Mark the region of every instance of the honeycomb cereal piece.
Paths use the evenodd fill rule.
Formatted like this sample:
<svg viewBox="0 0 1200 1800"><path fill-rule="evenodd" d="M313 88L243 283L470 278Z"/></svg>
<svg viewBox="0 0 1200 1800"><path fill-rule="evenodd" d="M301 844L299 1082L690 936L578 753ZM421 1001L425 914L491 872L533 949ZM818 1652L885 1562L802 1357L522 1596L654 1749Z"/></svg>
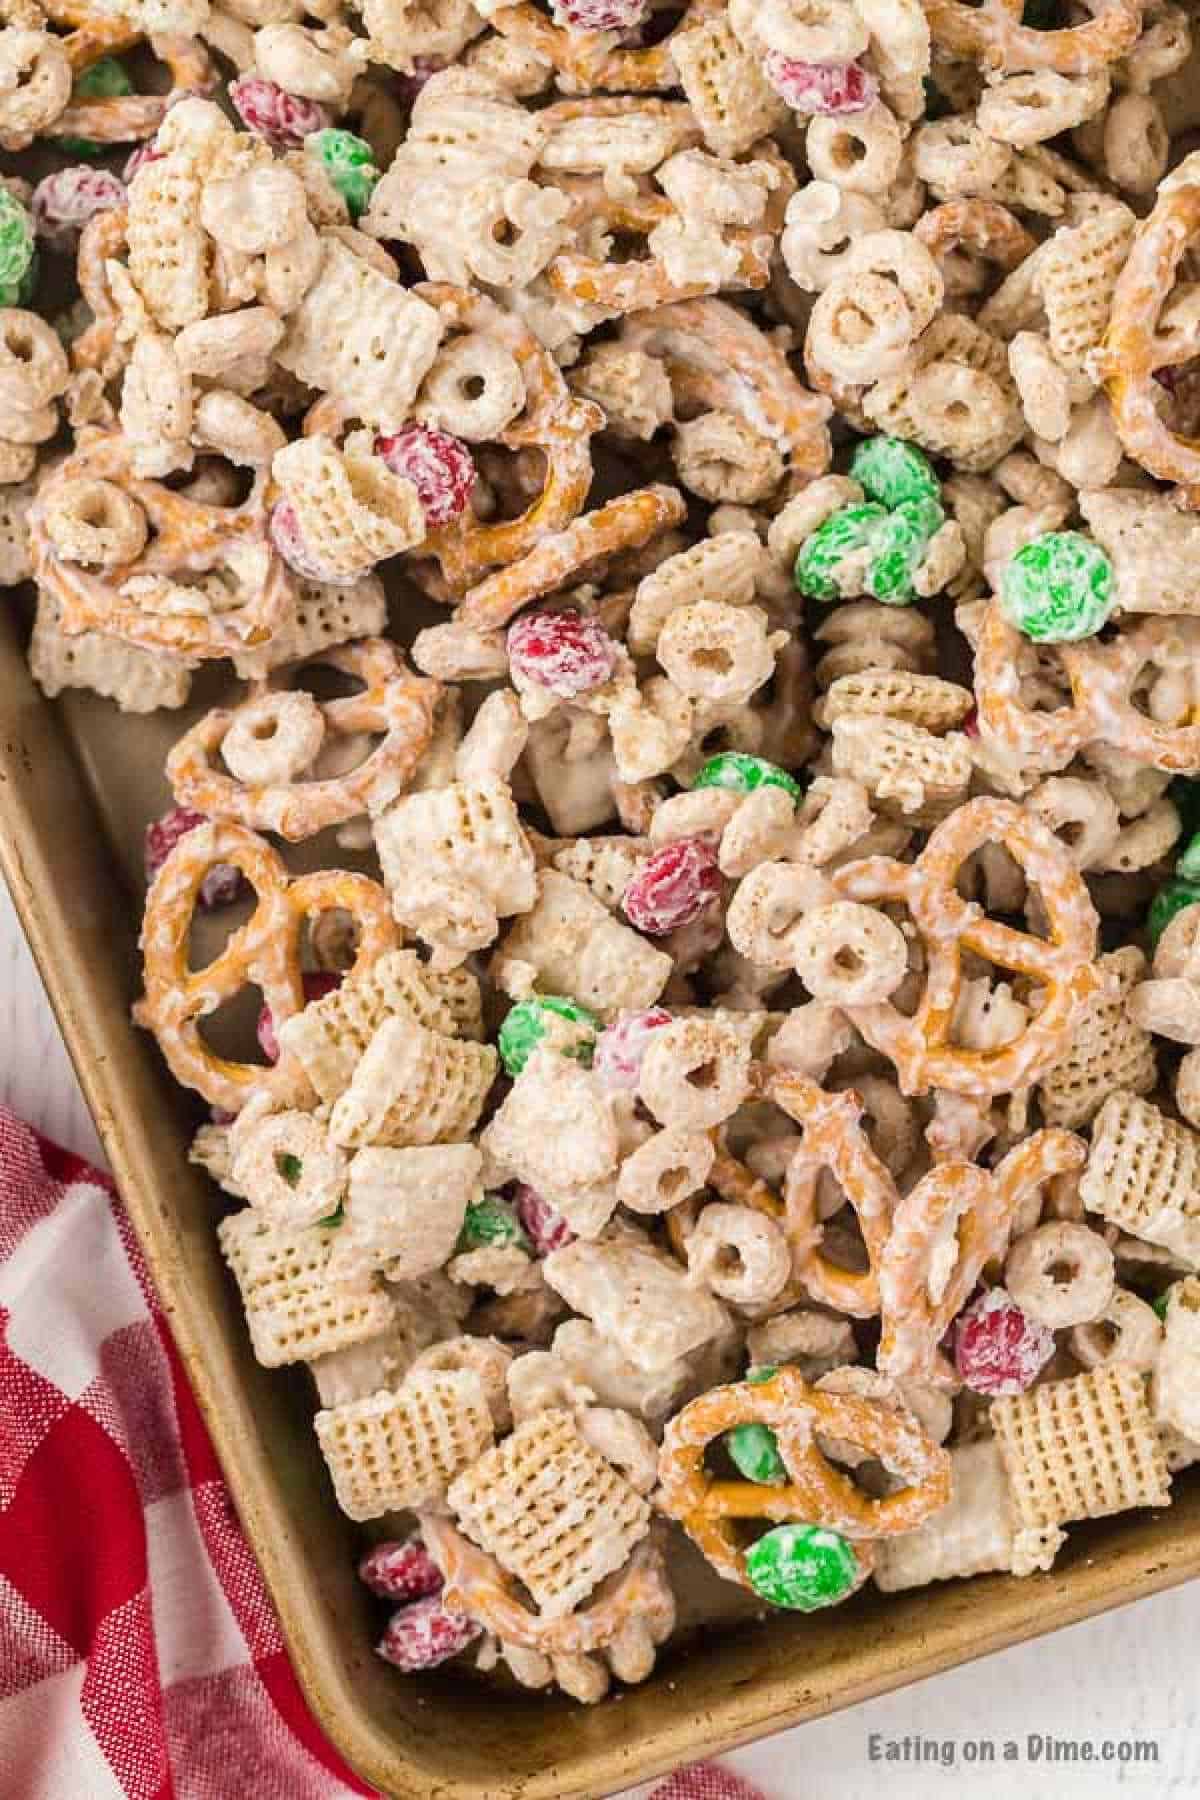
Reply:
<svg viewBox="0 0 1200 1800"><path fill-rule="evenodd" d="M362 1522L388 1512L440 1502L457 1474L476 1460L492 1443L493 1427L483 1385L474 1371L431 1371L410 1375L397 1391L382 1390L363 1399L318 1412L313 1423L332 1478L339 1506L351 1518Z"/></svg>
<svg viewBox="0 0 1200 1800"><path fill-rule="evenodd" d="M674 1261L637 1240L589 1242L580 1241L552 1253L543 1264L545 1279L576 1313L583 1315L638 1370L650 1373L666 1371L728 1330L730 1318L721 1303L710 1293L692 1286L685 1272Z"/></svg>
<svg viewBox="0 0 1200 1800"><path fill-rule="evenodd" d="M48 589L40 588L29 652L31 671L45 694L51 699L65 689L88 689L116 702L121 711L135 714L185 706L191 685L191 667L186 658L134 646L117 637L94 631L68 635L61 628L61 605Z"/></svg>
<svg viewBox="0 0 1200 1800"><path fill-rule="evenodd" d="M1018 1521L1024 1528L1042 1530L1082 1519L1101 1517L1136 1507L1167 1505L1171 1498L1168 1472L1148 1404L1144 1379L1132 1369L1117 1367L1091 1370L1069 1379L1047 1383L991 1403L990 1417L1011 1487Z"/></svg>
<svg viewBox="0 0 1200 1800"><path fill-rule="evenodd" d="M346 413L385 433L397 432L404 425L421 383L435 360L443 329L438 312L350 250L334 236L326 236L320 272L287 323L287 331L275 354L280 366L326 394Z"/></svg>
<svg viewBox="0 0 1200 1800"><path fill-rule="evenodd" d="M527 911L536 902L536 861L507 784L497 779L470 784L454 781L439 789L402 796L374 824L376 845L397 918L435 946L444 945L458 952L481 948L495 938L498 920Z"/></svg>
<svg viewBox="0 0 1200 1800"><path fill-rule="evenodd" d="M1190 1266L1200 1265L1200 1135L1168 1117L1151 1102L1126 1092L1111 1093L1094 1120L1090 1158L1079 1188L1085 1206L1133 1236L1167 1249Z"/></svg>
<svg viewBox="0 0 1200 1800"><path fill-rule="evenodd" d="M1107 330L1118 275L1126 262L1137 221L1130 209L1115 201L1087 215L1078 225L1056 231L1039 262L1038 289L1046 314L1050 346L1060 365L1070 370L1083 370Z"/></svg>
<svg viewBox="0 0 1200 1800"><path fill-rule="evenodd" d="M1044 1123L1074 1130L1091 1122L1109 1096L1119 1091L1138 1096L1151 1092L1158 1079L1153 1037L1134 1020L1129 1011L1129 996L1146 971L1145 957L1134 945L1100 956L1097 964L1114 983L1094 994L1074 1024L1065 1056L1044 1076L1038 1090Z"/></svg>
<svg viewBox="0 0 1200 1800"><path fill-rule="evenodd" d="M673 57L679 80L709 149L719 156L735 157L749 149L757 140L784 125L790 110L766 80L759 60L742 46L725 16L717 16L677 36L673 45Z"/></svg>
<svg viewBox="0 0 1200 1800"><path fill-rule="evenodd" d="M350 1166L348 1191L329 1265L329 1279L354 1287L378 1270L386 1268L388 1281L414 1279L441 1267L453 1254L469 1204L482 1197L481 1153L469 1143L399 1148L374 1147L358 1151Z"/></svg>
<svg viewBox="0 0 1200 1800"><path fill-rule="evenodd" d="M376 1030L392 1015L414 1018L423 1027L444 1036L457 1036L464 1019L476 1029L463 1031L464 1036L479 1036L479 989L477 980L465 970L442 974L432 971L411 949L392 951L289 1019L280 1028L280 1043L297 1057L321 1100L334 1101L345 1091Z"/></svg>
<svg viewBox="0 0 1200 1800"><path fill-rule="evenodd" d="M392 1321L381 1334L313 1359L308 1363L321 1407L330 1408L364 1398L382 1389L398 1388L416 1356L437 1327L399 1296L392 1296Z"/></svg>
<svg viewBox="0 0 1200 1800"><path fill-rule="evenodd" d="M313 547L323 569L333 578L355 579L369 572L378 562L421 543L425 535L424 515L414 485L391 471L384 460L348 442L340 452L328 436L311 436L286 444L272 458L272 474L281 494L293 506L303 541Z"/></svg>
<svg viewBox="0 0 1200 1800"><path fill-rule="evenodd" d="M233 130L218 107L204 100L189 98L178 104L160 130L159 147L167 153L143 163L130 183L126 228L129 277L151 317L166 330L176 331L205 317L209 310L212 246L200 222L200 200L203 184L219 152L233 140Z"/></svg>
<svg viewBox="0 0 1200 1800"><path fill-rule="evenodd" d="M359 638L380 636L386 634L387 602L382 582L371 573L350 584L333 584L297 577L293 584L296 596L293 612L280 629L261 644L235 651L233 658L234 669L240 680L258 680L282 665L315 657L323 650Z"/></svg>
<svg viewBox="0 0 1200 1800"><path fill-rule="evenodd" d="M569 1412L549 1408L529 1418L455 1480L447 1497L466 1534L523 1582L545 1618L561 1618L585 1600L602 1578L622 1567L649 1529L652 1511L640 1494L581 1436Z"/></svg>
<svg viewBox="0 0 1200 1800"><path fill-rule="evenodd" d="M829 730L836 718L879 715L901 720L937 736L960 725L974 706L972 690L936 676L911 671L868 668L860 672L839 677L828 688L815 714L823 729Z"/></svg>
<svg viewBox="0 0 1200 1800"><path fill-rule="evenodd" d="M613 912L617 909L624 893L650 853L652 843L647 839L620 837L604 838L582 837L552 855L553 868L581 884Z"/></svg>
<svg viewBox="0 0 1200 1800"><path fill-rule="evenodd" d="M605 1019L624 1009L646 1008L657 1000L672 973L672 957L655 948L623 922L611 916L603 902L578 881L554 869L543 871L537 881L537 899L505 936L504 955L530 963L540 984L551 992L566 993Z"/></svg>
<svg viewBox="0 0 1200 1800"><path fill-rule="evenodd" d="M334 1104L329 1129L335 1141L354 1149L376 1143L400 1147L465 1141L475 1124L499 1065L496 1051L490 1046L449 1038L420 1025L410 1014L397 1013L386 1019L374 1034L345 1091Z"/></svg>
<svg viewBox="0 0 1200 1800"><path fill-rule="evenodd" d="M966 796L973 769L970 741L964 734L950 733L939 737L904 719L857 715L837 717L832 721L833 765L836 773L861 783L880 809L911 823L933 822Z"/></svg>
<svg viewBox="0 0 1200 1800"><path fill-rule="evenodd" d="M221 1249L239 1286L254 1354L265 1367L275 1367L337 1351L383 1332L391 1322L391 1302L373 1281L354 1288L345 1288L332 1282L328 1267L337 1231L319 1224L297 1227L275 1225L252 1207L224 1219L217 1228Z"/></svg>
<svg viewBox="0 0 1200 1800"><path fill-rule="evenodd" d="M1013 1498L999 1449L992 1439L957 1446L950 1451L953 1468L952 1496L947 1506L916 1530L879 1541L874 1575L877 1586L888 1593L923 1586L931 1582L970 1576L991 1571L1013 1571L1016 1525Z"/></svg>
<svg viewBox="0 0 1200 1800"><path fill-rule="evenodd" d="M1122 611L1140 614L1195 615L1200 609L1195 573L1200 553L1200 518L1179 509L1169 496L1126 488L1081 490L1078 497L1079 509L1097 543L1108 555L1113 567L1117 607Z"/></svg>

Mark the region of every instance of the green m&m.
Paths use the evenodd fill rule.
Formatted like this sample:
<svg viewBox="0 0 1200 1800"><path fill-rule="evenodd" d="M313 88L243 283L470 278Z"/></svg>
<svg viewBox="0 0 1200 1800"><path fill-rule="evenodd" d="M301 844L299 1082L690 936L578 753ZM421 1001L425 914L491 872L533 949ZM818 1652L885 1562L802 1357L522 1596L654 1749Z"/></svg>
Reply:
<svg viewBox="0 0 1200 1800"><path fill-rule="evenodd" d="M516 1004L507 1015L498 1033L498 1049L506 1072L514 1077L520 1074L533 1052L543 1044L590 1066L600 1022L590 1010L570 998L548 995L531 997Z"/></svg>
<svg viewBox="0 0 1200 1800"><path fill-rule="evenodd" d="M869 499L891 509L913 501L939 501L940 484L927 457L916 446L896 437L877 436L858 444L851 463L850 475L862 488Z"/></svg>
<svg viewBox="0 0 1200 1800"><path fill-rule="evenodd" d="M872 501L844 507L824 521L801 546L794 567L794 582L800 592L812 598L829 601L842 597L837 576L838 565L848 556L871 545L873 531L887 516L885 508Z"/></svg>
<svg viewBox="0 0 1200 1800"><path fill-rule="evenodd" d="M859 1585L860 1563L850 1543L840 1534L825 1527L803 1524L784 1524L769 1531L747 1551L745 1559L746 1576L752 1589L760 1598L777 1607L809 1612L840 1603Z"/></svg>
<svg viewBox="0 0 1200 1800"><path fill-rule="evenodd" d="M8 190L0 187L0 306L21 305L32 287L32 272L35 266L34 230L30 214Z"/></svg>
<svg viewBox="0 0 1200 1800"><path fill-rule="evenodd" d="M372 148L365 140L343 129L330 127L307 134L304 141L304 150L319 159L331 183L346 203L353 219L357 219L366 211L374 189L380 178L380 171L375 164Z"/></svg>
<svg viewBox="0 0 1200 1800"><path fill-rule="evenodd" d="M1001 605L1012 624L1034 642L1071 642L1094 635L1106 623L1115 601L1112 565L1104 550L1080 532L1047 533L1022 546L1009 563L1001 580Z"/></svg>
<svg viewBox="0 0 1200 1800"><path fill-rule="evenodd" d="M770 1427L760 1423L748 1423L736 1427L726 1434L725 1444L731 1459L738 1470L747 1480L761 1484L782 1483L788 1481L788 1471L778 1448L775 1434Z"/></svg>
<svg viewBox="0 0 1200 1800"><path fill-rule="evenodd" d="M779 787L797 801L802 797L802 787L789 773L767 759L746 753L729 751L714 756L704 764L692 783L693 789L715 787L746 794L763 787Z"/></svg>
<svg viewBox="0 0 1200 1800"><path fill-rule="evenodd" d="M456 1249L459 1254L485 1248L514 1246L523 1249L529 1249L529 1242L513 1207L497 1196L486 1195L479 1201L468 1205Z"/></svg>
<svg viewBox="0 0 1200 1800"><path fill-rule="evenodd" d="M1147 917L1147 932L1152 946L1156 945L1166 927L1177 914L1190 906L1200 903L1200 884L1177 876L1165 883L1156 893L1151 903Z"/></svg>
<svg viewBox="0 0 1200 1800"><path fill-rule="evenodd" d="M865 585L867 593L888 604L907 604L914 596L913 578L924 557L930 540L945 520L942 508L935 498L921 497L899 502L873 532L871 540L872 557L867 570Z"/></svg>
<svg viewBox="0 0 1200 1800"><path fill-rule="evenodd" d="M1200 883L1200 831L1193 834L1176 863L1176 874L1187 882Z"/></svg>
<svg viewBox="0 0 1200 1800"><path fill-rule="evenodd" d="M1165 1324L1172 1290L1168 1288L1151 1302L1152 1309L1160 1321Z"/></svg>

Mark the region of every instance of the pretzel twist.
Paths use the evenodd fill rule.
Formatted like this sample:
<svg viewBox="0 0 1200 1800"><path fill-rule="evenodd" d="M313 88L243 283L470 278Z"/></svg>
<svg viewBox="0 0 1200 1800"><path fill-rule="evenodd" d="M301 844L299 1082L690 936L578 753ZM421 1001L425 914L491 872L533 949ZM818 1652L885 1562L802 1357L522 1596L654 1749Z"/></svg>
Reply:
<svg viewBox="0 0 1200 1800"><path fill-rule="evenodd" d="M841 897L871 904L903 903L925 942L927 965L924 992L912 1017L902 1014L890 1001L844 1009L863 1036L895 1064L902 1092L917 1095L936 1087L977 1098L1011 1092L1039 1079L1062 1056L1074 1023L1103 978L1095 967L1098 920L1081 877L1067 851L1045 825L1011 801L981 797L964 803L933 831L923 851L911 865L880 856L842 866L830 879ZM952 1033L962 982L962 955L969 949L998 968L1021 973L1044 990L1044 1003L1016 1038L994 1049L974 1050L953 1044ZM954 886L963 862L988 841L1002 843L1040 892L1047 916L1047 938L1036 937L986 917L978 905L962 899Z"/></svg>
<svg viewBox="0 0 1200 1800"><path fill-rule="evenodd" d="M854 1541L861 1560L872 1563L870 1541L913 1530L948 1501L951 1489L951 1459L908 1414L870 1400L812 1389L794 1367L782 1366L770 1379L713 1388L688 1404L666 1426L659 1468L661 1510L677 1519L721 1576L749 1588L745 1555L736 1527L737 1520L800 1522L827 1527ZM789 1478L786 1483L758 1483L714 1477L704 1466L707 1446L730 1430L744 1424L762 1424L772 1429ZM882 1462L904 1485L880 1499L869 1495L831 1464L817 1443L817 1433L852 1445Z"/></svg>
<svg viewBox="0 0 1200 1800"><path fill-rule="evenodd" d="M396 647L387 640L374 638L327 649L301 663L290 665L253 684L245 700L236 708L211 710L178 741L167 757L166 771L178 802L213 817L236 820L254 829L274 831L294 842L364 813L374 815L405 790L433 736L435 706L442 691L440 683L413 676ZM287 688L301 671L316 665L333 668L364 683L360 692L319 703L325 737L381 736L369 755L346 773L255 785L236 779L218 766L222 743L239 718Z"/></svg>
<svg viewBox="0 0 1200 1800"><path fill-rule="evenodd" d="M269 638L281 626L294 603L294 588L287 567L271 547L267 533L267 469L256 470L250 494L237 507L218 506L195 500L154 480L139 479L131 473L132 448L120 432L80 433L76 450L47 474L29 518L31 552L36 580L62 607L61 629L70 636L93 629L120 637L145 649L168 651L200 659L223 658ZM45 529L44 514L53 496L64 483L83 477L114 482L142 508L153 533L135 561L101 575L59 558ZM244 582L245 602L222 612L208 607L203 590L195 589L195 610L183 610L180 601L190 590L174 582L174 577L212 574L229 568L232 555L239 552L258 552L263 571ZM166 589L171 604L154 610Z"/></svg>
<svg viewBox="0 0 1200 1800"><path fill-rule="evenodd" d="M448 525L427 535L419 554L435 557L451 595L458 598L492 568L509 568L549 534L561 532L580 513L592 480L592 464L589 439L605 422L600 407L572 395L551 355L519 320L485 297L448 284L425 283L412 291L440 312L450 327L494 336L515 358L525 382L526 404L520 416L495 440L507 450L536 449L546 456L546 476L542 493L515 519L487 523L477 518L469 507Z"/></svg>
<svg viewBox="0 0 1200 1800"><path fill-rule="evenodd" d="M1157 410L1163 391L1154 378L1156 370L1189 362L1199 348L1190 332L1182 339L1168 340L1158 337L1159 319L1182 260L1200 233L1200 185L1161 187L1153 210L1139 227L1114 291L1109 326L1098 360L1111 405L1114 424L1127 454L1160 479L1177 483L1186 491L1179 497L1189 509L1200 508L1200 440L1177 435Z"/></svg>
<svg viewBox="0 0 1200 1800"><path fill-rule="evenodd" d="M1065 75L1083 74L1105 67L1122 57L1135 43L1141 28L1144 0L1102 0L1090 9L1095 14L1086 24L1046 31L1022 25L1023 0L983 0L977 8L958 0L925 0L925 9L934 43L954 58L979 61L987 69L1008 73L1049 69Z"/></svg>
<svg viewBox="0 0 1200 1800"><path fill-rule="evenodd" d="M355 968L364 969L401 942L384 889L366 876L345 871L321 871L292 878L272 846L240 824L210 823L187 834L164 862L148 892L141 939L145 993L134 1007L135 1022L152 1031L175 1078L211 1103L237 1112L255 1090L265 1090L281 1106L313 1105L314 1094L299 1062L285 1049L272 1067L229 1060L210 1048L201 1035L199 1022L251 983L259 986L277 1028L305 1006L300 946L306 919L341 909L350 914L359 931ZM215 958L200 970L190 967L189 940L201 886L208 872L219 863L236 866L255 890L256 905L250 918L234 931Z"/></svg>
<svg viewBox="0 0 1200 1800"><path fill-rule="evenodd" d="M171 105L184 93L205 94L215 86L216 72L208 50L198 38L174 34L153 35L148 40L156 58L168 68L172 80L168 93L76 98L41 134L49 138L78 137L102 144L126 143L153 137ZM98 60L134 47L142 39L117 20L111 21L87 7L53 7L46 10L81 22L81 28L71 33L65 44L76 78Z"/></svg>

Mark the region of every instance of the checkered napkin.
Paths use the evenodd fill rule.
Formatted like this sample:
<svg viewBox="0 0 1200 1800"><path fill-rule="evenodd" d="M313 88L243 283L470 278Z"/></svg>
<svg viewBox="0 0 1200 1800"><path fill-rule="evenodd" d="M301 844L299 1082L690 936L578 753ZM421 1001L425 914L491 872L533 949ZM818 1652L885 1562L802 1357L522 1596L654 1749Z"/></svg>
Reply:
<svg viewBox="0 0 1200 1800"><path fill-rule="evenodd" d="M7 1800L328 1800L370 1794L323 1736L304 1704L265 1587L237 1519L131 1227L110 1181L81 1160L57 1149L0 1107L0 1771ZM757 1791L717 1766L700 1764L643 1793L655 1800L762 1800Z"/></svg>

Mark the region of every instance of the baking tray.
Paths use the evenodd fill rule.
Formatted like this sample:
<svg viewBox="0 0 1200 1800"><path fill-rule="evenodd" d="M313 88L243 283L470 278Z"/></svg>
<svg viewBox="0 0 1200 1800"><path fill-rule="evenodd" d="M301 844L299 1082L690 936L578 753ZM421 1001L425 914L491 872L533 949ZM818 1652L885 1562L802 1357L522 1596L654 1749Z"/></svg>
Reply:
<svg viewBox="0 0 1200 1800"><path fill-rule="evenodd" d="M391 1796L432 1800L594 1800L685 1762L832 1711L1200 1574L1200 1479L1177 1477L1175 1506L1073 1529L1055 1571L1020 1581L998 1575L889 1597L866 1591L844 1607L806 1619L775 1616L760 1624L701 1624L687 1643L667 1650L649 1682L589 1710L558 1696L500 1690L459 1671L403 1678L371 1654L379 1615L353 1572L361 1533L337 1512L311 1427L312 1402L303 1372L267 1372L252 1359L235 1291L219 1257L213 1226L219 1207L214 1187L185 1158L194 1113L146 1036L130 1026L129 1005L138 990L141 828L169 802L161 765L187 714L122 719L110 704L80 693L47 703L28 676L21 619L10 605L0 618L0 861L217 1450L240 1516L270 1589L304 1692L326 1732L361 1775ZM208 672L196 699L209 704L219 675Z"/></svg>

